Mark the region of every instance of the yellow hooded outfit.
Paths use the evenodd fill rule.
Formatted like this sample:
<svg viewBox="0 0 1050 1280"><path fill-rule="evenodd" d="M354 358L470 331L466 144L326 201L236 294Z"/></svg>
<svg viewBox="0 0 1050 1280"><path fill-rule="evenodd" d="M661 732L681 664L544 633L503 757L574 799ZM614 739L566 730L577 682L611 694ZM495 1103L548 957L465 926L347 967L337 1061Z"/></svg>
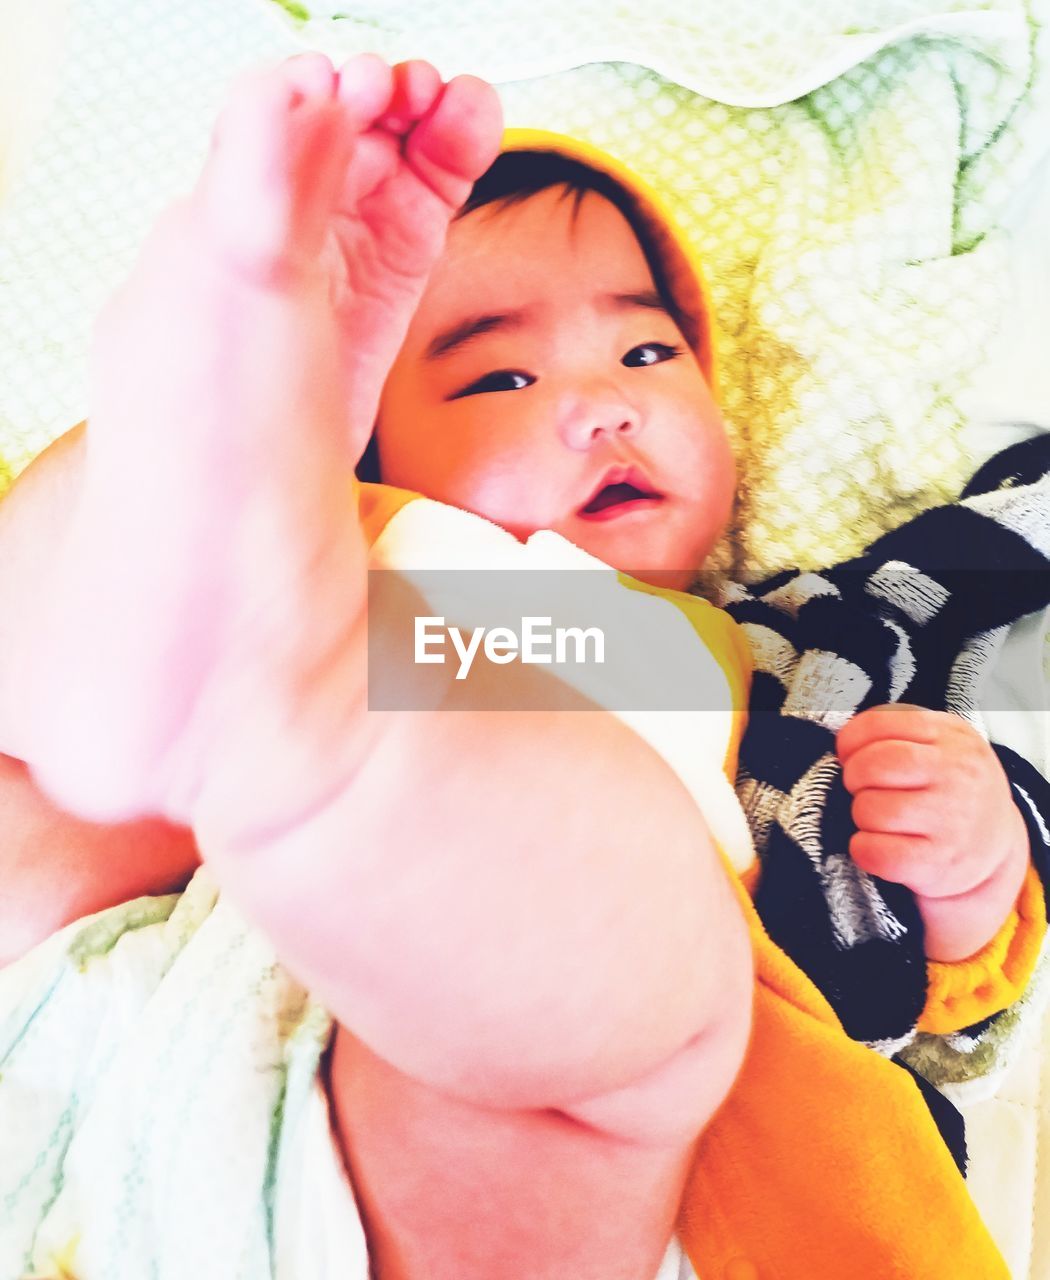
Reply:
<svg viewBox="0 0 1050 1280"><path fill-rule="evenodd" d="M757 967L751 1044L736 1084L701 1138L679 1215L678 1237L700 1280L805 1280L849 1276L872 1280L946 1280L963 1275L979 1280L1007 1278L1008 1272L914 1081L903 1068L847 1036L831 1006L810 979L769 939L746 891L756 884L761 867L742 865L739 849L727 858L750 932ZM929 998L920 1027L948 1033L998 1011L1018 997L1031 974L1045 927L1044 895L1032 871L1016 908L997 938L972 959L957 965L929 964ZM571 138L540 131L509 130L504 149L553 151L575 158L615 179L645 224L658 251L690 343L711 386L717 391L711 308L701 272L658 196L615 160ZM619 575L624 586L669 598L684 612L725 675L735 712L722 755L725 776L733 780L750 670L743 634L726 615L693 597L641 585ZM426 499L384 486L363 485L360 499L362 520L377 550L384 548L407 505ZM727 853L717 824L711 827Z"/></svg>

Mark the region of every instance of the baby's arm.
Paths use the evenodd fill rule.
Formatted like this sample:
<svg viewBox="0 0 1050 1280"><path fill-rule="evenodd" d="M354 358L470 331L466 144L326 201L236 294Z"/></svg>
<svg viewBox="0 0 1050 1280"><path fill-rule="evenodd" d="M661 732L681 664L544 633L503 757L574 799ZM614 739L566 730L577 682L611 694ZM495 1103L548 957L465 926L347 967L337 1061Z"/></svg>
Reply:
<svg viewBox="0 0 1050 1280"><path fill-rule="evenodd" d="M894 704L864 711L843 728L837 741L845 785L854 797L852 811L858 830L851 841L850 854L865 871L910 888L916 895L925 928L926 955L932 960L950 962L973 956L998 933L1018 899L1030 857L1027 831L1000 763L988 743L960 717L913 706Z"/></svg>

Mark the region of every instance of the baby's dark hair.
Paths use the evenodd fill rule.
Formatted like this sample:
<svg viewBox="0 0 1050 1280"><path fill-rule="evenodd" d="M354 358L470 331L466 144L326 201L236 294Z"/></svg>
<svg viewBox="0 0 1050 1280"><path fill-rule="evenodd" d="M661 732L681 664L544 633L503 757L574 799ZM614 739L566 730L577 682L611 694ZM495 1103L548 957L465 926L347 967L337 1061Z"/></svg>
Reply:
<svg viewBox="0 0 1050 1280"><path fill-rule="evenodd" d="M564 188L566 198L573 198L576 211L587 193L592 192L605 198L625 217L641 247L661 301L679 328L689 329L668 281L665 266L648 224L628 191L612 176L560 152L528 149L502 152L475 183L468 198L456 216L457 220L486 205L497 204L507 207L518 204L547 189L558 187Z"/></svg>
<svg viewBox="0 0 1050 1280"><path fill-rule="evenodd" d="M454 220L458 220L485 206L496 205L506 208L521 203L548 189L562 187L566 198L574 199L577 212L585 195L592 192L606 198L625 217L641 247L661 302L682 333L689 334L691 326L676 300L668 280L665 266L649 227L628 191L609 175L560 152L538 149L503 151L476 182ZM378 449L374 433L357 467L358 478L365 482L376 482L380 479Z"/></svg>

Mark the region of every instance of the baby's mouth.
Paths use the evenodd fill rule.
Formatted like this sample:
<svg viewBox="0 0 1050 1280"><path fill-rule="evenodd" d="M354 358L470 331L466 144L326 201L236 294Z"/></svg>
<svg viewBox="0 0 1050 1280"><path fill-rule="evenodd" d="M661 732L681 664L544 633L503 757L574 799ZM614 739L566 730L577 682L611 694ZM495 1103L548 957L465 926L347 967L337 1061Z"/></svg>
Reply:
<svg viewBox="0 0 1050 1280"><path fill-rule="evenodd" d="M652 488L644 474L634 467L612 469L604 478L588 502L579 508L577 513L580 518L590 520L607 520L634 510L656 505L664 501L664 495Z"/></svg>

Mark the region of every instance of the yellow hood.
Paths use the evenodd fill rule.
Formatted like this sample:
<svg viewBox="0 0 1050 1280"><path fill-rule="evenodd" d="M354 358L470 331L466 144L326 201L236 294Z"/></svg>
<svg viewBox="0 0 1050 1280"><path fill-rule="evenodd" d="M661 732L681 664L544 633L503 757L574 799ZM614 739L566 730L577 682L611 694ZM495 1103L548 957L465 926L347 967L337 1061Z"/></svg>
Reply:
<svg viewBox="0 0 1050 1280"><path fill-rule="evenodd" d="M706 380L716 397L718 393L713 318L709 294L699 262L661 197L634 173L614 158L586 142L554 132L536 129L510 128L504 132L502 151L550 152L576 160L612 179L622 189L626 201L645 226L660 257L669 287L683 320L683 336L696 355Z"/></svg>

